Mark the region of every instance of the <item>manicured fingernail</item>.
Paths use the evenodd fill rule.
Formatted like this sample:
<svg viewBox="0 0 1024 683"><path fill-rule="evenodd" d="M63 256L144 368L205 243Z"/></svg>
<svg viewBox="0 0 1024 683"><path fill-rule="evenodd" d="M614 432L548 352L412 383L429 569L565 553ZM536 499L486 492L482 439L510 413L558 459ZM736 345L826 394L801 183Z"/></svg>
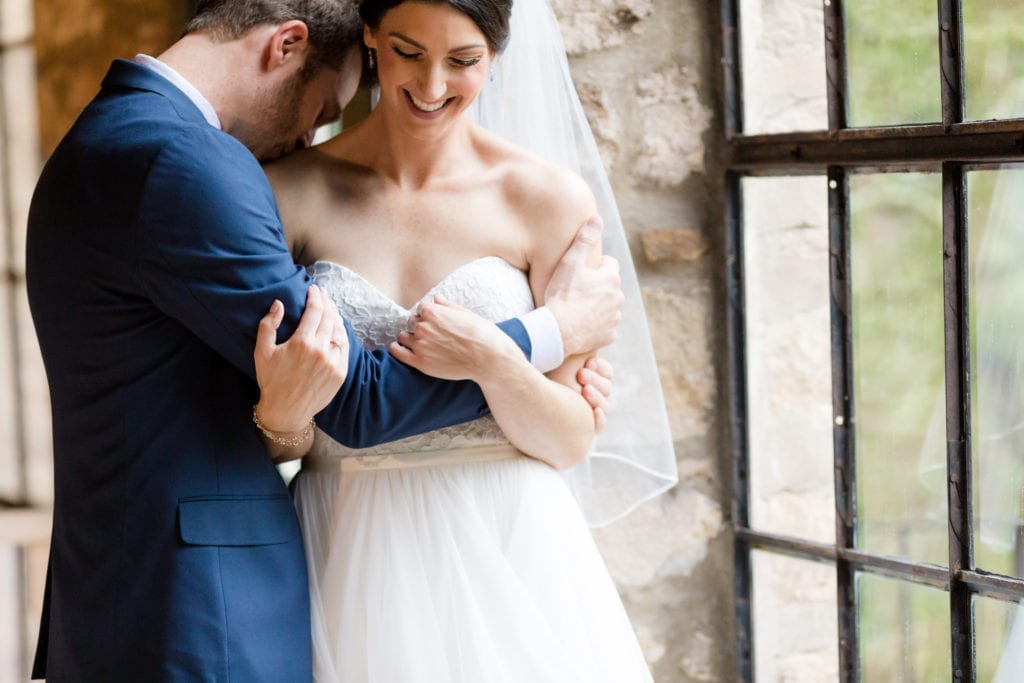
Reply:
<svg viewBox="0 0 1024 683"><path fill-rule="evenodd" d="M283 306L282 301L275 299L272 304L271 311L276 314L280 312Z"/></svg>

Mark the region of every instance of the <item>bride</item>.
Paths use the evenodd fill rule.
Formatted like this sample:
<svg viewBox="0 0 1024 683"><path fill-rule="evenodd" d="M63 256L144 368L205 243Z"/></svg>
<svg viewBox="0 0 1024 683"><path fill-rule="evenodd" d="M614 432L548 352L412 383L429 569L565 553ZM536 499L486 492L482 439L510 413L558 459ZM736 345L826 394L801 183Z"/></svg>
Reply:
<svg viewBox="0 0 1024 683"><path fill-rule="evenodd" d="M569 357L540 391L518 401L487 394L492 416L369 449L348 449L319 432L297 478L295 494L310 570L315 678L319 681L552 681L648 681L650 674L616 591L586 525L610 521L675 483L674 461L642 311L634 300L639 319L624 323L644 344L615 366L644 367L647 377L626 376L625 393L643 394L621 413L643 419L611 432L620 447L614 455L591 448L595 419L574 378L587 357ZM476 119L516 140L514 104L540 109L543 102L514 87L515 80L566 77L537 98L577 102L568 77L556 22L542 0L510 0L363 0L360 6L371 68L379 86L379 102L365 121L323 144L268 167L291 248L370 348L386 346L410 366L418 364L416 328L437 316L466 325L479 324L463 308L496 322L541 306L547 281L580 224L599 212L616 220L614 237L625 246L602 171L597 181L602 207L582 177L521 148L481 126ZM559 58L553 69L518 69L536 55L529 42L540 35ZM554 131L548 142L564 145L581 131L542 121ZM524 37L495 64L515 30L525 21ZM600 164L592 154L582 170L592 173Z"/></svg>

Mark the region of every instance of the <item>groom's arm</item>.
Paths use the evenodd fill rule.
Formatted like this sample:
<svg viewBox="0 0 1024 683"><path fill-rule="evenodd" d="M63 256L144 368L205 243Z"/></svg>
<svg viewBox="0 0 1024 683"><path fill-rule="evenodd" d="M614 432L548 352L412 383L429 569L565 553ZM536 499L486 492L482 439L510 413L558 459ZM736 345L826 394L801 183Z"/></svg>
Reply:
<svg viewBox="0 0 1024 683"><path fill-rule="evenodd" d="M279 337L288 338L299 321L310 282L304 268L295 265L287 249L273 197L259 164L238 145L213 132L199 131L170 145L155 159L144 183L137 231L138 279L145 294L168 315L180 321L241 371L255 378L253 355L258 323L274 298L283 302L286 313ZM487 410L481 392L474 383L434 380L396 361L383 351L367 352L346 323L350 345L349 374L340 392L319 417L319 425L341 443L358 448L473 419ZM500 325L529 358L532 350L523 323L514 319Z"/></svg>

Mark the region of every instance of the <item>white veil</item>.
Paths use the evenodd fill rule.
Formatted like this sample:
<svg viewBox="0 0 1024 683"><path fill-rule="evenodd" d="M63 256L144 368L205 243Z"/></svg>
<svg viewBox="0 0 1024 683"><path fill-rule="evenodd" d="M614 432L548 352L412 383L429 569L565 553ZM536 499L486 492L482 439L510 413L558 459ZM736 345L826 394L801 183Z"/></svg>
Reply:
<svg viewBox="0 0 1024 683"><path fill-rule="evenodd" d="M677 467L666 411L638 281L619 212L592 133L572 81L559 24L547 0L513 0L510 43L493 65L493 80L487 83L470 112L481 125L544 159L579 173L592 188L604 226L604 252L619 260L626 303L615 344L600 353L615 366L613 403L606 428L585 460L565 474L591 526L603 526L620 519L643 502L671 488L677 481Z"/></svg>

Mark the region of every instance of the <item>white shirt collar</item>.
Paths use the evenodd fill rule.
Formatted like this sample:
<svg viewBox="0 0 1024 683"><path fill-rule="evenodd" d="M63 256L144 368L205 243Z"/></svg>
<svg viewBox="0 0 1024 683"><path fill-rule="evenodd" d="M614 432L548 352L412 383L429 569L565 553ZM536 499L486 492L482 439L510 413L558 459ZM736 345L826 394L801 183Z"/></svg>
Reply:
<svg viewBox="0 0 1024 683"><path fill-rule="evenodd" d="M220 119L211 103L189 82L179 73L167 64L153 57L143 54L137 54L134 59L136 63L151 69L173 84L180 90L195 104L209 124L218 129L222 129Z"/></svg>

